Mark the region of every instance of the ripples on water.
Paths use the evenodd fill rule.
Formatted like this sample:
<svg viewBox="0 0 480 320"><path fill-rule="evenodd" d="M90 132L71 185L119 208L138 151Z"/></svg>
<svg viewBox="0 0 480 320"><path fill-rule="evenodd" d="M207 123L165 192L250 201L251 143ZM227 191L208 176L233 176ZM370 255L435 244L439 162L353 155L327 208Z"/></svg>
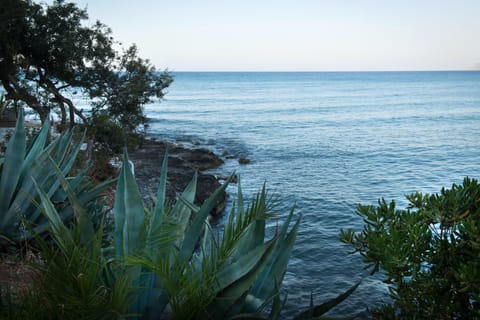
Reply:
<svg viewBox="0 0 480 320"><path fill-rule="evenodd" d="M150 133L171 140L198 141L217 152L251 158L252 164L240 167L235 160L228 161L221 169L225 174L234 170L241 175L244 193L251 196L267 181L269 188L282 196L282 213L295 204L304 217L284 284L288 297L286 318L294 314L298 306L307 306L312 292L317 303L341 293L365 275L360 257L347 254L349 249L338 241L339 228L361 229L362 221L355 213L356 204L375 204L378 198L395 199L401 207L405 205L404 195L415 191L438 192L442 187L461 182L464 176L480 178L480 72L387 72L383 73L178 73L164 102L146 107L147 115L153 119ZM342 314L357 313L386 299L386 289L377 278L366 277L355 293L338 310ZM235 195L235 187L230 187L230 192Z"/></svg>

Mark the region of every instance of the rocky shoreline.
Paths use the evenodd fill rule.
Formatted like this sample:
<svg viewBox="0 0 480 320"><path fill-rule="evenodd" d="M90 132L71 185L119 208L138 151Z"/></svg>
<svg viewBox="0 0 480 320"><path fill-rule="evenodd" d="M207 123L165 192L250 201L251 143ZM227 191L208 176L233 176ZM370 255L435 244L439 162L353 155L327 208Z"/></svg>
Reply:
<svg viewBox="0 0 480 320"><path fill-rule="evenodd" d="M156 194L162 164L166 150L168 150L167 201L173 203L177 197L184 189L191 180L197 170L198 173L197 190L195 200L195 204L200 205L220 186L219 178L211 174L205 173L203 171L220 167L223 163L222 159L211 151L202 148L196 149L188 148L172 143L151 139L147 139L139 148L134 151L129 153L129 158L134 163L136 180L145 202L151 201L151 197ZM222 198L211 213L211 217L215 218L221 215L225 207L228 194L224 193Z"/></svg>

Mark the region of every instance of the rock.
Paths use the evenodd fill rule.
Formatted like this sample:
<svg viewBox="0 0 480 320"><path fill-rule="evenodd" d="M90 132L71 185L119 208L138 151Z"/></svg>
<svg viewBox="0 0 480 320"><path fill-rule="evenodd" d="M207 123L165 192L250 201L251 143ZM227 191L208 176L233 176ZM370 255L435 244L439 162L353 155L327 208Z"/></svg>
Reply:
<svg viewBox="0 0 480 320"><path fill-rule="evenodd" d="M224 162L211 151L204 149L188 149L178 145L159 141L147 140L140 148L129 154L129 158L135 163L135 174L140 191L144 199L148 200L157 192L162 163L166 149L168 149L169 156L168 163L167 186L167 201L173 203L191 180L197 170L200 171L217 168ZM199 172L197 180L197 192L195 200L195 204L200 205L220 186L220 182L212 175ZM227 196L225 192L223 196L211 214L214 218L220 215L225 207Z"/></svg>
<svg viewBox="0 0 480 320"><path fill-rule="evenodd" d="M215 178L219 181L225 181L231 178L230 182L234 184L238 183L238 175L235 174L231 176L223 176L215 175Z"/></svg>
<svg viewBox="0 0 480 320"><path fill-rule="evenodd" d="M241 164L248 164L252 161L249 159L244 157L240 157L238 161L240 165Z"/></svg>

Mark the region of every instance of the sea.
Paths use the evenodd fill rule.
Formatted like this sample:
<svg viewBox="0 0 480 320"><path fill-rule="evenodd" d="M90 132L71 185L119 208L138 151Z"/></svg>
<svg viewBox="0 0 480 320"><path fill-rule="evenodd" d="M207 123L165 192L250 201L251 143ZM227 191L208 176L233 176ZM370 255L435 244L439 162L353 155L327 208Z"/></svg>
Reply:
<svg viewBox="0 0 480 320"><path fill-rule="evenodd" d="M353 294L334 310L335 315L358 315L362 318L368 318L368 309L389 302L387 286L382 275L370 276L360 256L350 253L353 249L338 240L341 228L361 231L364 222L356 213L357 204L377 204L378 199L395 200L398 208L406 208L405 195L415 192L434 193L462 182L464 177L480 178L480 72L459 72L174 72L174 82L168 89L164 100L146 106L145 110L151 121L148 135L196 148L207 148L222 156L226 163L213 173L224 175L234 172L240 176L243 193L250 199L266 184L269 192L279 197L277 213L286 215L293 206L302 219L296 242L283 284L282 294L287 296L283 317L287 319L309 306L311 295L316 305L340 294L362 279L361 284ZM228 190L231 200L235 199L237 185L231 185ZM238 164L240 156L252 161L245 165ZM221 230L224 219L215 226Z"/></svg>

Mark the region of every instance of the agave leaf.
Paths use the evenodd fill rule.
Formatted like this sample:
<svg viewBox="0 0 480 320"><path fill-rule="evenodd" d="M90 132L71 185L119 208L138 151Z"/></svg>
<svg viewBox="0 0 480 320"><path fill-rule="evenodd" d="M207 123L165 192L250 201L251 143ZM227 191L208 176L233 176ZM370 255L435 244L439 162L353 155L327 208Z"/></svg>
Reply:
<svg viewBox="0 0 480 320"><path fill-rule="evenodd" d="M143 202L129 164L127 150L124 151L123 163L118 181L115 197L114 213L115 221L115 242L118 257L123 257L136 253L144 247L144 232L145 220Z"/></svg>
<svg viewBox="0 0 480 320"><path fill-rule="evenodd" d="M277 282L282 282L294 244L296 239L296 235L301 221L301 217L298 218L291 231L287 234L288 227L293 215L294 209L292 209L283 225L281 230L278 236L279 240L278 240L271 258L268 264L259 276L252 289L251 293L258 298L263 299L267 299L274 291Z"/></svg>
<svg viewBox="0 0 480 320"><path fill-rule="evenodd" d="M17 187L21 174L21 170L24 160L26 152L26 141L23 116L23 111L21 108L19 114L14 132L7 145L3 167L1 172L0 183L0 228L3 229L12 225L11 221L17 217L13 215L17 213L7 212L12 200L12 197Z"/></svg>
<svg viewBox="0 0 480 320"><path fill-rule="evenodd" d="M55 161L57 163L61 163L65 157L68 148L71 144L71 142L73 138L73 134L72 130L69 130L63 134L59 135L45 150Z"/></svg>
<svg viewBox="0 0 480 320"><path fill-rule="evenodd" d="M57 151L57 158L54 157L54 154L49 153L45 153L45 160L48 164L49 167L51 164L48 160L48 158L52 158L61 170L63 177L67 175L74 163L82 144L83 138L70 148L72 144L72 133L70 132L66 135L68 139L62 139L63 135L59 137L61 143L58 144ZM46 186L48 186L47 193L51 198L58 189L60 185L60 182L55 175L50 175ZM61 201L65 200L65 198L59 200Z"/></svg>
<svg viewBox="0 0 480 320"><path fill-rule="evenodd" d="M118 180L114 179L110 179L112 180L107 180L102 182L90 189L85 190L77 194L77 196L81 203L83 204L91 202L91 201L99 198L104 190L113 185Z"/></svg>
<svg viewBox="0 0 480 320"><path fill-rule="evenodd" d="M240 259L225 266L219 270L216 276L216 281L217 291L221 291L223 290L249 273L261 260L268 251L273 245L275 241L271 241L258 246Z"/></svg>
<svg viewBox="0 0 480 320"><path fill-rule="evenodd" d="M64 144L60 145L62 150L69 151L64 153L65 157L61 161L57 162L52 162L56 165L61 169L63 176L66 176L70 171L73 165L80 150L85 136L85 131L82 137L75 145L71 146L71 139L69 144ZM62 202L66 200L67 196L63 190L59 188L60 182L54 179L47 194L49 194L54 201ZM87 167L75 176L70 184L72 189L76 189L80 185L84 178L87 171ZM49 154L48 158L52 158ZM84 185L83 187L85 188L88 186Z"/></svg>
<svg viewBox="0 0 480 320"><path fill-rule="evenodd" d="M47 194L49 198L52 196L55 190L59 188L60 184L48 159L49 155L44 151L38 158L34 160L30 168L25 172L25 176L33 178L38 186ZM10 208L10 210L20 212L25 215L26 218L31 221L36 221L41 215L40 209L35 207L28 201L28 197L37 198L36 187L30 178L23 180L20 190Z"/></svg>
<svg viewBox="0 0 480 320"><path fill-rule="evenodd" d="M1 231L17 241L31 237L31 233L22 233L19 228L20 220L19 215L34 227L35 232L45 232L48 228L48 220L42 213L40 207L35 206L33 202L40 202L40 197L36 189L41 189L55 206L63 204L67 197L67 193L60 189L61 180L56 173L56 169L50 161L50 157L62 172L62 178L69 172L79 151L81 144L81 139L77 144L71 145L72 133L62 134L45 148L49 127L48 121L43 125L26 152L25 139L25 134L23 126L23 110L17 121L17 127L10 142L14 148L9 147L8 158L1 168L0 179L0 186L4 186L7 178L8 189L0 192L0 207L4 207L0 212L0 227ZM83 181L84 173L80 173L77 177L71 179L70 187L77 192L76 196L81 204L95 201L100 191L100 187L92 189ZM74 204L70 201L61 211L57 212L62 220L67 220L71 218L74 211L71 206ZM6 199L8 195L11 199Z"/></svg>
<svg viewBox="0 0 480 320"><path fill-rule="evenodd" d="M185 188L180 197L181 201L177 201L174 206L171 212L171 216L178 224L181 228L179 231L178 243L183 240L183 234L190 220L192 210L184 203L193 203L195 198L197 181L198 174L195 172L194 176L187 186Z"/></svg>
<svg viewBox="0 0 480 320"><path fill-rule="evenodd" d="M266 217L268 216L267 201L268 203L267 197L266 186L265 182L259 197L257 196L252 205L251 210L254 212L252 218L256 219L255 220L255 232L253 240L253 244L254 246L264 242L265 238L265 229Z"/></svg>
<svg viewBox="0 0 480 320"><path fill-rule="evenodd" d="M183 200L178 200L170 211L167 217L162 218L162 224L157 226L158 230L152 230L148 239L149 247L154 248L161 240L157 238L169 239L169 243L164 243L162 251L156 249L157 253L150 252L150 254L154 254L158 259L161 254L167 254L168 260L173 264L175 261L174 257L175 257L184 240L186 230L191 219L192 209L191 211L189 203L194 201L197 181L197 176L196 174L184 190L180 198Z"/></svg>
<svg viewBox="0 0 480 320"><path fill-rule="evenodd" d="M204 203L196 214L191 224L187 228L185 232L185 236L180 250L178 254L178 261L185 263L185 262L189 260L192 255L194 250L202 231L205 222L209 214L218 202L226 189L232 178L231 176L227 181L212 194Z"/></svg>
<svg viewBox="0 0 480 320"><path fill-rule="evenodd" d="M234 231L236 211L235 212L236 205L235 201L233 201L230 212L228 216L227 221L224 228L223 237L223 241L232 241L235 237L235 233Z"/></svg>
<svg viewBox="0 0 480 320"><path fill-rule="evenodd" d="M112 185L117 179L109 179L101 182L95 185L89 182L85 183L85 179L90 168L89 165L78 172L75 176L66 178L70 185L73 191L75 190L76 195L83 204L91 200L98 198L104 190ZM67 196L63 189L57 189L51 198L53 202L57 201L58 202L64 201L67 197ZM86 195L90 195L92 194L95 196L86 198ZM88 199L89 200L83 200L83 198Z"/></svg>
<svg viewBox="0 0 480 320"><path fill-rule="evenodd" d="M241 181L239 176L238 180L237 193L237 200L238 214L240 217L244 215L244 201L243 194L241 186ZM237 223L239 222L238 220Z"/></svg>
<svg viewBox="0 0 480 320"><path fill-rule="evenodd" d="M335 307L342 302L349 296L353 293L360 284L361 280L345 292L334 298L322 304L317 306L313 306L306 310L302 312L293 319L295 320L300 320L307 319L316 318L321 316Z"/></svg>
<svg viewBox="0 0 480 320"><path fill-rule="evenodd" d="M45 192L40 188L38 186L34 180L33 182L40 197L42 211L47 219L50 227L52 231L51 233L54 238L61 249L65 252L74 245L73 239L69 231L64 224L58 213Z"/></svg>
<svg viewBox="0 0 480 320"><path fill-rule="evenodd" d="M32 160L30 167L25 167L24 176L33 176L37 183L51 199L56 193L56 197L62 193L57 193L60 186L60 182L51 163L50 164L49 158L53 159L55 163L61 169L63 176L67 175L71 168L80 149L83 138L70 149L72 138L72 134L70 130L67 134L60 136ZM24 197L16 198L13 208L25 214L30 221L36 221L41 215L39 208L33 208L29 203L25 204ZM35 188L31 183L30 179L24 179L21 189L24 195L35 195ZM66 193L63 198L55 197L55 201L62 202L66 200ZM47 131L43 131L45 135Z"/></svg>
<svg viewBox="0 0 480 320"><path fill-rule="evenodd" d="M268 217L267 210L267 204L266 191L265 186L260 193L256 195L250 207L245 211L239 209L239 213L243 211L243 213L238 215L235 227L238 230L232 232L236 233L240 232L244 233L238 237L238 244L235 245L231 258L235 260L242 256L265 241L265 234L266 218ZM239 201L243 203L243 200Z"/></svg>
<svg viewBox="0 0 480 320"><path fill-rule="evenodd" d="M26 170L31 167L32 164L35 159L38 158L43 151L44 150L49 130L49 120L47 119L43 125L39 133L35 137L30 146L27 152L24 162L22 166L22 178L26 177L25 176Z"/></svg>
<svg viewBox="0 0 480 320"><path fill-rule="evenodd" d="M244 226L242 231L231 243L227 243L223 242L224 248L231 247L231 252L229 260L233 261L237 260L258 246L259 245L255 245L255 233L258 229L256 221Z"/></svg>
<svg viewBox="0 0 480 320"><path fill-rule="evenodd" d="M265 266L273 250L277 238L275 238L261 245L260 245L242 258L220 270L217 275L217 281L216 288L218 292L214 309L221 313L226 312L234 302L242 297L246 297L246 294L258 275Z"/></svg>
<svg viewBox="0 0 480 320"><path fill-rule="evenodd" d="M69 143L64 145L63 144L61 148L65 150L63 160L59 166L61 168L64 175L67 175L68 173L71 169L73 165L82 146L86 132L84 131L83 135L82 136L79 141L76 142L73 146L71 142L73 138L70 138ZM72 146L70 149L68 146Z"/></svg>
<svg viewBox="0 0 480 320"><path fill-rule="evenodd" d="M165 153L162 165L160 178L156 196L156 203L155 208L149 222L149 227L147 237L147 245L148 251L151 251L151 246L152 244L151 237L160 230L165 212L164 212L166 196L167 171L168 165L168 150L165 150Z"/></svg>
<svg viewBox="0 0 480 320"><path fill-rule="evenodd" d="M51 166L53 167L58 177L63 188L68 196L72 206L76 220L76 229L79 233L79 237L80 243L87 243L95 234L92 223L88 218L85 209L79 200L76 196L69 183L62 173L60 169L53 160L52 158L49 158Z"/></svg>
<svg viewBox="0 0 480 320"><path fill-rule="evenodd" d="M178 199L178 201L192 212L196 213L197 212L199 211L200 207L195 205L195 204L186 199L182 196L181 195Z"/></svg>
<svg viewBox="0 0 480 320"><path fill-rule="evenodd" d="M275 288L275 294L273 299L273 303L271 309L269 317L269 319L277 319L286 303L288 295L286 294L284 300L283 298L283 302L280 298L280 287L281 281L280 283L276 283Z"/></svg>

